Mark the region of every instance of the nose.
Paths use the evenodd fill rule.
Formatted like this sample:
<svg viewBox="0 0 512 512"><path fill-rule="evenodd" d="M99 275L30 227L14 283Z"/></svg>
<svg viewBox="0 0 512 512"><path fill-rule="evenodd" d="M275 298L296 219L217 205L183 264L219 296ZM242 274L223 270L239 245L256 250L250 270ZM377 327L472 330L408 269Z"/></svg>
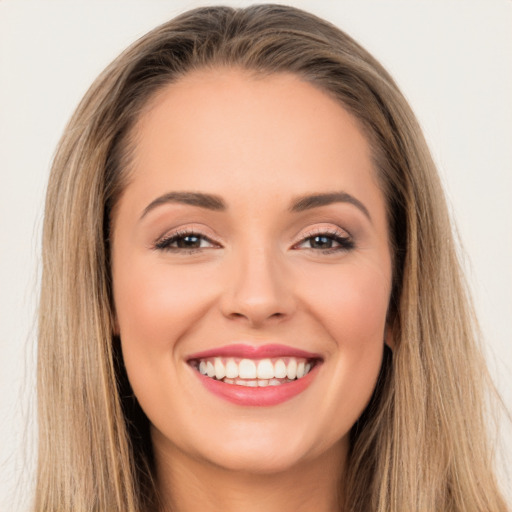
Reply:
<svg viewBox="0 0 512 512"><path fill-rule="evenodd" d="M289 318L295 310L295 303L293 289L293 284L283 262L269 251L261 250L242 255L233 256L233 263L227 271L226 285L224 289L221 305L222 312L225 317L245 323L254 328L261 327L270 323L279 323Z"/></svg>

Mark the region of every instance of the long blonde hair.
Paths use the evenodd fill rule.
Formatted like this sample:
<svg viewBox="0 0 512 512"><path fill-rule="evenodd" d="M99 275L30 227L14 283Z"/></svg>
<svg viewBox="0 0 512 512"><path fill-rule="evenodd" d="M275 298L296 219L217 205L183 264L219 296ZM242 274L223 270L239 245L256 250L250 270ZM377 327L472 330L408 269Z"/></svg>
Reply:
<svg viewBox="0 0 512 512"><path fill-rule="evenodd" d="M386 353L379 381L370 405L353 428L344 486L346 501L343 511L408 512L475 512L508 510L494 479L492 451L487 438L486 391L491 383L476 341L476 325L458 261L449 218L436 170L415 117L391 77L369 53L336 27L312 15L291 7L263 5L239 9L211 6L190 11L157 28L132 45L103 72L84 97L63 134L54 162L47 192L43 241L43 269L39 324L38 372L39 452L35 511L44 512L57 510L139 512L159 507L146 420L129 388L113 327L109 238L111 216L129 176L132 128L155 92L194 69L223 66L236 67L263 74L291 72L334 97L358 119L372 147L376 172L387 202L394 261L394 283L388 321L393 333L393 354Z"/></svg>

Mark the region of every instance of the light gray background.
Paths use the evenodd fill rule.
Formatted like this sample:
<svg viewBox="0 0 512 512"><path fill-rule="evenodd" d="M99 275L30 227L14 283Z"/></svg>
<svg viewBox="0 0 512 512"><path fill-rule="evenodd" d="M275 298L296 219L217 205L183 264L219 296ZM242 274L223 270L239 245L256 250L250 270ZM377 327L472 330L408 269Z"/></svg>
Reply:
<svg viewBox="0 0 512 512"><path fill-rule="evenodd" d="M466 251L465 262L485 337L492 372L510 410L512 406L512 7L510 0L455 1L451 0L330 0L285 1L328 18L357 39L388 68L411 103L425 131L446 188L448 199ZM209 2L152 0L136 1L11 0L0 3L0 511L25 510L33 481L34 436L35 308L37 299L39 250L44 190L53 151L70 114L96 75L126 46L149 29L183 11ZM511 444L502 450L512 462ZM252 2L228 1L222 3L241 6Z"/></svg>

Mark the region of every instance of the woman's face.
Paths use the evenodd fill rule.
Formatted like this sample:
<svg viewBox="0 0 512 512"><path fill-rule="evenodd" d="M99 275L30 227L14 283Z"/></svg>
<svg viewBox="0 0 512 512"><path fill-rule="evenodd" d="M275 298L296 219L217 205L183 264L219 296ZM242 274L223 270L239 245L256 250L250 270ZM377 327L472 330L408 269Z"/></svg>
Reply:
<svg viewBox="0 0 512 512"><path fill-rule="evenodd" d="M238 70L196 71L161 91L136 126L132 175L118 205L113 228L113 282L117 321L127 373L137 399L149 419L156 455L177 454L232 469L265 472L279 471L309 461L335 456L341 461L348 445L348 432L369 401L381 364L391 283L391 266L384 198L377 184L368 144L354 118L327 94L288 74L257 77Z"/></svg>

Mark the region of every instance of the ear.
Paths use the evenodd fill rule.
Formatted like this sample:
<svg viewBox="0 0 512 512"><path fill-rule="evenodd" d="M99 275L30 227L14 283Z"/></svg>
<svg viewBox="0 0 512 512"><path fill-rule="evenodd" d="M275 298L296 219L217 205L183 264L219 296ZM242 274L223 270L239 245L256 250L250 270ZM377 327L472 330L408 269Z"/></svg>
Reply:
<svg viewBox="0 0 512 512"><path fill-rule="evenodd" d="M395 345L392 326L388 323L386 323L385 331L384 336L384 342L392 351L395 349Z"/></svg>

